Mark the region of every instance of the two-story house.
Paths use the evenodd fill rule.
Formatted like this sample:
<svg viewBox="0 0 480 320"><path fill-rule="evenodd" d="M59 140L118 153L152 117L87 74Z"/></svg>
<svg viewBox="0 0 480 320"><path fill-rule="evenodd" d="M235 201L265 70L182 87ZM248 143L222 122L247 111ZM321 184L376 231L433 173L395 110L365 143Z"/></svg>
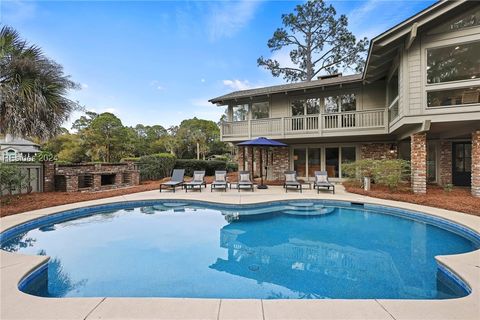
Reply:
<svg viewBox="0 0 480 320"><path fill-rule="evenodd" d="M28 140L21 138L16 138L9 134L7 134L4 138L0 138L0 162L5 162L28 161L33 161L36 154L40 152L40 145Z"/></svg>
<svg viewBox="0 0 480 320"><path fill-rule="evenodd" d="M403 158L411 160L413 190L418 193L426 192L426 183L451 184L461 186L471 186L473 195L480 196L480 1L440 1L374 38L371 42L364 73L355 75L330 75L308 82L294 83L233 92L210 100L217 105L228 106L228 121L221 124L221 137L223 141L236 143L260 136L276 139L288 144L288 148L271 149L264 157L270 178L281 178L284 170L295 169L300 177L312 177L315 170L326 170L332 179L342 179L342 163L364 158ZM252 149L238 151L240 168L251 168L261 165L251 160Z"/></svg>

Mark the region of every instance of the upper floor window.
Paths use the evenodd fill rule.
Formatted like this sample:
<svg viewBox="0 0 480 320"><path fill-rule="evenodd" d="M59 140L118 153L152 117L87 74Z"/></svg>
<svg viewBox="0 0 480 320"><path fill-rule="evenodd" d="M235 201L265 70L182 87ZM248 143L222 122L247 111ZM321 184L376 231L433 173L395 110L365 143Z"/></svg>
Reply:
<svg viewBox="0 0 480 320"><path fill-rule="evenodd" d="M473 79L480 78L480 41L459 44L438 48L427 49L427 83L430 84Z"/></svg>
<svg viewBox="0 0 480 320"><path fill-rule="evenodd" d="M355 94L351 93L352 94L346 94L338 96L330 96L324 98L324 104L325 112L328 113L342 112L355 111L356 109L356 98Z"/></svg>
<svg viewBox="0 0 480 320"><path fill-rule="evenodd" d="M315 114L319 114L320 112L320 100L317 98L310 98L312 99L308 99L294 100L291 105L292 116L297 116Z"/></svg>
<svg viewBox="0 0 480 320"><path fill-rule="evenodd" d="M235 121L246 121L248 118L248 104L244 104L240 105L237 105L232 107L232 120Z"/></svg>
<svg viewBox="0 0 480 320"><path fill-rule="evenodd" d="M389 121L394 120L399 114L399 72L398 66L388 80L387 87L387 98L389 114Z"/></svg>
<svg viewBox="0 0 480 320"><path fill-rule="evenodd" d="M252 119L257 119L268 118L269 116L269 103L267 102L260 102L258 103L253 103L252 106Z"/></svg>
<svg viewBox="0 0 480 320"><path fill-rule="evenodd" d="M480 85L475 87L471 87L456 89L447 90L431 91L427 92L427 106L430 107L451 106L458 105L476 104L480 103Z"/></svg>

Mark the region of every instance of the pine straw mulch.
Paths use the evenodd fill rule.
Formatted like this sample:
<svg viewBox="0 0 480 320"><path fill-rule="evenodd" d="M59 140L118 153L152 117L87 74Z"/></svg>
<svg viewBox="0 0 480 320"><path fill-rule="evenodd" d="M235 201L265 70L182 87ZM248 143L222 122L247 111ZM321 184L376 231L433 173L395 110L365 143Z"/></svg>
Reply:
<svg viewBox="0 0 480 320"><path fill-rule="evenodd" d="M450 192L446 192L442 188L434 186L429 186L426 195L417 195L413 194L410 188L406 186L401 187L394 193L383 187L376 185L372 185L372 190L368 192L350 183L343 183L348 192L355 193L378 198L401 201L458 211L480 216L480 198L476 198L470 195L470 188L455 188ZM94 192L78 192L74 193L58 192L53 192L35 193L0 197L0 216L2 217L28 211L66 204L84 201L99 199L152 190L157 190L160 182L166 181L167 179L156 181L146 181L137 186L106 191ZM237 180L237 173L230 173L228 176L229 181L234 182ZM283 181L264 181L269 185L282 185ZM207 176L206 179L207 183L211 183L215 177ZM260 183L260 179L255 179L255 183Z"/></svg>
<svg viewBox="0 0 480 320"><path fill-rule="evenodd" d="M22 195L2 196L0 198L0 217L6 216L38 209L84 201L99 199L118 196L134 193L154 190L158 190L160 182L166 181L170 178L154 181L146 181L137 186L130 187L105 191L93 192L76 192L72 193L60 192L50 192L23 194ZM236 181L237 177L237 173L228 174L229 181ZM215 177L207 176L206 179L207 183L211 183ZM187 177L185 180L187 181L192 179Z"/></svg>
<svg viewBox="0 0 480 320"><path fill-rule="evenodd" d="M440 208L450 210L462 212L478 216L480 216L480 198L473 197L470 192L470 188L454 187L452 191L449 192L438 186L428 186L426 195L420 195L414 194L409 186L404 186L393 192L386 187L383 186L373 185L371 191L366 191L359 187L346 181L344 184L346 191L367 196L390 200L400 201Z"/></svg>

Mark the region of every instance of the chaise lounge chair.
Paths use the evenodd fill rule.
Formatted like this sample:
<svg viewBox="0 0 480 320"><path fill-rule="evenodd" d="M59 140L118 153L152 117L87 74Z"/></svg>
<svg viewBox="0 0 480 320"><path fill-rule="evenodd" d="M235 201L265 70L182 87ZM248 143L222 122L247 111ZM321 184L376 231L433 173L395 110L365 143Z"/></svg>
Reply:
<svg viewBox="0 0 480 320"><path fill-rule="evenodd" d="M314 190L316 187L318 195L320 188L326 188L330 191L331 188L334 195L335 193L335 185L331 183L328 179L328 176L327 171L315 171L315 175Z"/></svg>
<svg viewBox="0 0 480 320"><path fill-rule="evenodd" d="M228 184L227 177L227 172L225 171L215 171L215 176L214 180L211 184L211 191L212 193L214 189L224 189L226 193Z"/></svg>
<svg viewBox="0 0 480 320"><path fill-rule="evenodd" d="M185 183L185 191L186 193L189 188L191 189L195 189L197 186L201 193L202 186L205 186L206 189L205 172L206 171L194 171L193 177L192 181Z"/></svg>
<svg viewBox="0 0 480 320"><path fill-rule="evenodd" d="M302 184L298 181L296 171L285 171L284 173L285 177L285 181L283 186L285 190L286 194L288 189L288 188L292 188L294 187L302 193Z"/></svg>
<svg viewBox="0 0 480 320"><path fill-rule="evenodd" d="M173 193L174 191L175 193L176 187L182 187L184 184L184 176L185 170L183 169L174 169L170 181L166 182L160 184L160 192L162 191L162 187L164 188L168 188L173 189Z"/></svg>
<svg viewBox="0 0 480 320"><path fill-rule="evenodd" d="M250 179L250 172L248 171L239 171L239 173L237 185L238 192L240 192L240 189L251 189L252 193L254 190L254 185L252 181Z"/></svg>

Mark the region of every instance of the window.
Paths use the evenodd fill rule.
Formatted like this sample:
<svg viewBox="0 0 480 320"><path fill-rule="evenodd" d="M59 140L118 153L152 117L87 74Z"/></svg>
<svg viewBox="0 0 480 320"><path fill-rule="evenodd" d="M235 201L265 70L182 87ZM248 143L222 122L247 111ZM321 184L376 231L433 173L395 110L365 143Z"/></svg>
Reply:
<svg viewBox="0 0 480 320"><path fill-rule="evenodd" d="M345 95L325 97L324 100L324 104L325 112L328 113L355 111L356 109L356 97L353 93L351 94L345 94Z"/></svg>
<svg viewBox="0 0 480 320"><path fill-rule="evenodd" d="M306 175L306 148L294 148L293 151L293 161L294 169L299 177L305 177Z"/></svg>
<svg viewBox="0 0 480 320"><path fill-rule="evenodd" d="M315 171L321 171L321 148L308 148L308 177L312 177L315 175Z"/></svg>
<svg viewBox="0 0 480 320"><path fill-rule="evenodd" d="M259 103L253 103L252 106L252 119L257 119L268 118L269 116L269 103L267 102L261 102Z"/></svg>
<svg viewBox="0 0 480 320"><path fill-rule="evenodd" d="M312 98L310 99L294 100L291 105L292 115L293 116L307 115L318 114L320 113L320 100L317 98Z"/></svg>
<svg viewBox="0 0 480 320"><path fill-rule="evenodd" d="M356 99L355 94L346 94L341 96L340 97L341 106L341 110L342 112L355 111L356 109Z"/></svg>
<svg viewBox="0 0 480 320"><path fill-rule="evenodd" d="M389 121L391 121L395 119L399 114L398 104L399 98L399 89L398 66L388 81L387 88L387 96L389 116Z"/></svg>
<svg viewBox="0 0 480 320"><path fill-rule="evenodd" d="M443 90L435 91L431 91L427 93L427 107L452 106L459 105L476 104L480 103L480 85L475 87L471 87L459 89Z"/></svg>
<svg viewBox="0 0 480 320"><path fill-rule="evenodd" d="M338 97L326 97L324 98L324 102L325 112L328 113L334 113L339 111L339 108Z"/></svg>
<svg viewBox="0 0 480 320"><path fill-rule="evenodd" d="M306 114L319 114L320 112L320 103L319 99L308 99L305 101L306 107Z"/></svg>
<svg viewBox="0 0 480 320"><path fill-rule="evenodd" d="M333 148L327 147L329 148L325 148L325 159L326 163L325 163L328 176L329 177L333 177L338 178L339 176L339 148L337 147L331 147Z"/></svg>
<svg viewBox="0 0 480 320"><path fill-rule="evenodd" d="M445 47L429 49L427 51L427 83L430 84L472 79L476 79L480 77L480 41L470 43L458 44Z"/></svg>
<svg viewBox="0 0 480 320"><path fill-rule="evenodd" d="M342 166L344 164L351 163L356 161L356 148L354 147L342 147L341 150L341 162ZM348 175L342 172L342 178L346 178L349 176Z"/></svg>
<svg viewBox="0 0 480 320"><path fill-rule="evenodd" d="M248 104L245 104L241 105L237 105L232 107L232 112L233 110L232 117L233 121L246 121L248 117Z"/></svg>
<svg viewBox="0 0 480 320"><path fill-rule="evenodd" d="M304 115L304 100L296 100L294 101L293 101L291 106L292 116L297 116Z"/></svg>

